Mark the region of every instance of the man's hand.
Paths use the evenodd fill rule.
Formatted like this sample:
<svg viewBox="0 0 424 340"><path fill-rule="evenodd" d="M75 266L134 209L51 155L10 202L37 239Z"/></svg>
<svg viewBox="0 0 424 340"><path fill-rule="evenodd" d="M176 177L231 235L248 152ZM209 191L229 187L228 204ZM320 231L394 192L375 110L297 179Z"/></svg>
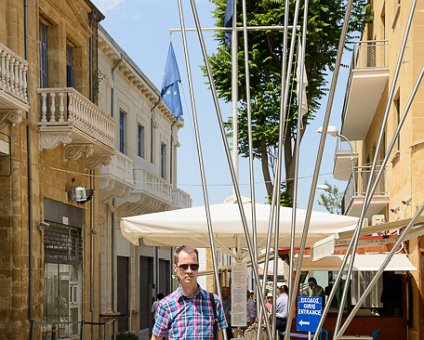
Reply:
<svg viewBox="0 0 424 340"><path fill-rule="evenodd" d="M217 335L217 339L219 340L223 340L224 339L223 335L223 331L221 330L220 330Z"/></svg>
<svg viewBox="0 0 424 340"><path fill-rule="evenodd" d="M163 338L164 337L160 337L158 336L152 335L151 340L162 340Z"/></svg>

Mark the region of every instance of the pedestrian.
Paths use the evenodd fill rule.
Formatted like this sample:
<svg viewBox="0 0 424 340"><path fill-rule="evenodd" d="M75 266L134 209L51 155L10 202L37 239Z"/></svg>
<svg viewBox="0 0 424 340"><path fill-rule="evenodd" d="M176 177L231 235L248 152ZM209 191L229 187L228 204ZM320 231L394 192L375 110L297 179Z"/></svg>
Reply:
<svg viewBox="0 0 424 340"><path fill-rule="evenodd" d="M253 324L256 320L257 311L256 310L256 302L254 299L254 292L248 290L247 293L247 300L246 319L247 325L248 327Z"/></svg>
<svg viewBox="0 0 424 340"><path fill-rule="evenodd" d="M179 287L172 293L161 300L158 307L157 315L153 329L152 340L158 340L164 338L168 339L203 340L223 339L222 330L228 327L221 301L216 295L209 293L201 287L197 282L199 263L199 259L198 250L190 246L183 245L177 248L174 253L174 271L179 280Z"/></svg>
<svg viewBox="0 0 424 340"><path fill-rule="evenodd" d="M283 334L286 330L287 321L288 313L287 315L288 303L288 289L287 285L283 285L283 286L279 288L280 295L277 299L276 304L276 328L278 331L281 340L284 338Z"/></svg>
<svg viewBox="0 0 424 340"><path fill-rule="evenodd" d="M224 311L228 326L227 331L227 337L228 339L232 339L232 335L231 318L231 291L230 287L226 286L225 286L221 288L222 298L222 302Z"/></svg>
<svg viewBox="0 0 424 340"><path fill-rule="evenodd" d="M159 293L157 294L157 298L153 303L151 309L152 314L153 312L153 318L155 321L157 314L158 307L160 300L162 300L164 298L164 294L163 293Z"/></svg>
<svg viewBox="0 0 424 340"><path fill-rule="evenodd" d="M308 284L310 288L309 296L315 296L322 297L322 305L324 308L325 302L325 292L324 288L319 285L318 285L317 281L314 277L310 277L308 280Z"/></svg>

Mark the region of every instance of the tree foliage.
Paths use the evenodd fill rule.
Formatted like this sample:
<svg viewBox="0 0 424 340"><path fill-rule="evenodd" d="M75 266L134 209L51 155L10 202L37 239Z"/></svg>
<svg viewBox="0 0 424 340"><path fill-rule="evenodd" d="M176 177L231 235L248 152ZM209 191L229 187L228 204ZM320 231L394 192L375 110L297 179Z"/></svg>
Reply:
<svg viewBox="0 0 424 340"><path fill-rule="evenodd" d="M327 211L334 214L341 214L342 212L342 205L343 193L339 192L339 189L335 185L333 186L326 181L325 184L328 188L327 192L321 194L318 203L320 206L324 206Z"/></svg>
<svg viewBox="0 0 424 340"><path fill-rule="evenodd" d="M345 0L309 0L309 8L305 64L309 85L307 89L307 96L309 111L303 118L303 131L296 131L297 117L296 86L291 86L287 116L287 127L285 137L284 154L287 194L292 197L292 179L294 175L294 147L296 138L302 138L309 119L313 119L327 90L326 75L332 70L337 54L337 50L345 12ZM272 194L272 166L276 148L278 147L281 70L283 33L279 31L249 31L249 59L251 107L253 131L253 156L261 160L264 178L268 195ZM210 61L218 96L227 102L231 100L231 47L226 44L224 31L216 34L219 46L217 52L210 57ZM284 0L256 0L247 2L247 26L267 26L284 25ZM238 49L239 133L238 138L240 154L245 157L249 155L248 141L243 36L238 34ZM350 28L350 32L360 32L366 16L365 11L367 0L355 0ZM223 26L226 4L226 0L209 0L216 4L214 14L217 26ZM290 0L290 25L293 21L295 0ZM237 25L242 26L241 4L238 4ZM298 25L303 23L303 2L301 2ZM231 134L231 123L229 120L226 124L227 131ZM293 84L296 65L293 65L291 79ZM349 33L348 39L353 38L353 33ZM289 33L289 44L291 38Z"/></svg>

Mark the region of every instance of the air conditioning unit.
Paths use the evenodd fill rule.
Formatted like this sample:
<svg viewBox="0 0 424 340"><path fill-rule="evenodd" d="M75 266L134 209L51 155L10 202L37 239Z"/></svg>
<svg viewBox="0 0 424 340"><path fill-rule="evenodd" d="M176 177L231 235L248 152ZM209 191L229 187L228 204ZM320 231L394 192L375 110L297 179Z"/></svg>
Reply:
<svg viewBox="0 0 424 340"><path fill-rule="evenodd" d="M380 225L385 223L385 215L373 215L371 219L371 222L372 226Z"/></svg>

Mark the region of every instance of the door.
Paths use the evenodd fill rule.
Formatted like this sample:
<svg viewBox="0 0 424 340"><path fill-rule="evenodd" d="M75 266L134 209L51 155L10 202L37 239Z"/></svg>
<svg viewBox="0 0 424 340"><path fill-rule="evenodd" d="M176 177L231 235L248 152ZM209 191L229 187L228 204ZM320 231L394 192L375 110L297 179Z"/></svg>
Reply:
<svg viewBox="0 0 424 340"><path fill-rule="evenodd" d="M128 331L129 313L129 257L118 256L117 259L117 308L120 313L122 317L119 319L118 326L118 332Z"/></svg>
<svg viewBox="0 0 424 340"><path fill-rule="evenodd" d="M140 259L140 323L140 329L152 328L153 319L153 315L151 312L151 306L153 302L152 290L153 286L153 258L149 257L141 256Z"/></svg>
<svg viewBox="0 0 424 340"><path fill-rule="evenodd" d="M166 260L159 260L159 288L158 293L163 293L166 297L170 292L170 274L171 276L170 269L170 261Z"/></svg>

